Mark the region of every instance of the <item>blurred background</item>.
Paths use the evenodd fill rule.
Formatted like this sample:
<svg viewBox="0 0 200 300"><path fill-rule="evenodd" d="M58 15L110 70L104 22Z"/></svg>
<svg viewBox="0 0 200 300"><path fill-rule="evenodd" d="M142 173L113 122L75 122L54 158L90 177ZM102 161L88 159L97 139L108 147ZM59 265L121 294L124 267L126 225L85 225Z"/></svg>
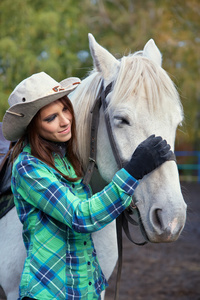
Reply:
<svg viewBox="0 0 200 300"><path fill-rule="evenodd" d="M177 158L179 163L180 175L189 180L200 180L200 84L199 80L200 70L200 0L194 0L164 0L75 0L0 0L0 122L8 106L8 96L20 81L34 73L44 71L58 81L70 76L77 76L83 79L92 68L92 61L88 44L88 32L92 33L98 42L118 58L141 49L150 38L154 39L163 56L163 66L177 87L184 108L185 116L183 126L178 129L176 141Z"/></svg>
<svg viewBox="0 0 200 300"><path fill-rule="evenodd" d="M190 183L181 182L184 187L184 196L188 205L188 220L183 234L176 243L159 245L149 244L143 248L134 247L125 240L124 251L123 273L120 294L120 299L133 299L188 300L198 300L200 293L200 285L199 274L200 270L199 257L199 250L200 231L199 221L200 203L199 199L200 191L200 174L200 40L200 0L194 0L61 0L0 0L0 122L8 106L7 98L12 91L19 82L34 73L44 71L58 81L70 76L77 76L83 79L92 68L92 61L88 44L88 32L92 33L98 42L118 58L142 49L150 38L154 39L163 56L163 66L177 87L184 108L185 116L183 126L178 128L176 142L176 152L181 180L194 181ZM115 287L115 275L111 280L106 299L113 299ZM2 295L0 290L0 298L6 299ZM129 263L133 260L134 264Z"/></svg>

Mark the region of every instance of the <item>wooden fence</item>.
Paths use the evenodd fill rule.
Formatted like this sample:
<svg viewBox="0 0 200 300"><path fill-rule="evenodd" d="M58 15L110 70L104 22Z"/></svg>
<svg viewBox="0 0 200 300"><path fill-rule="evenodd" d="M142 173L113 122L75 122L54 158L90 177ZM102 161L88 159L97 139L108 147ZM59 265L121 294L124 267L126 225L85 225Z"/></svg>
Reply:
<svg viewBox="0 0 200 300"><path fill-rule="evenodd" d="M200 183L200 151L176 151L175 153L177 158L177 162L181 180L190 181L198 181L196 182Z"/></svg>

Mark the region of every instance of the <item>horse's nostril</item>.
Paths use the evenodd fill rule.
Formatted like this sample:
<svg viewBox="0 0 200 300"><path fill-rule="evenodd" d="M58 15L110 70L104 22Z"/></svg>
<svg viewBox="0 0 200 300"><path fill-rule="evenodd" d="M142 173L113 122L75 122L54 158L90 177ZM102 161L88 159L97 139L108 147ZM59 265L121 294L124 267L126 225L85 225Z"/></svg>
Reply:
<svg viewBox="0 0 200 300"><path fill-rule="evenodd" d="M162 218L162 209L155 209L154 214L153 212L153 216L154 226L158 227L162 229L163 225Z"/></svg>

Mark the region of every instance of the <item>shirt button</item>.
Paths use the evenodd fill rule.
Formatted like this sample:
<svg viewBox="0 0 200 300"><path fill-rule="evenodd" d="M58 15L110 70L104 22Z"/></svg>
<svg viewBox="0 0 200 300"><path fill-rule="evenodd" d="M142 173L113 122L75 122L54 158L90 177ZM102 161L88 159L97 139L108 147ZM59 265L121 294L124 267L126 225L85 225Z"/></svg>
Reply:
<svg viewBox="0 0 200 300"><path fill-rule="evenodd" d="M71 168L69 165L68 167L69 171Z"/></svg>
<svg viewBox="0 0 200 300"><path fill-rule="evenodd" d="M91 264L89 260L87 264L90 265Z"/></svg>
<svg viewBox="0 0 200 300"><path fill-rule="evenodd" d="M75 188L75 184L72 184L72 188Z"/></svg>
<svg viewBox="0 0 200 300"><path fill-rule="evenodd" d="M88 242L84 241L84 245L88 244L86 243Z"/></svg>
<svg viewBox="0 0 200 300"><path fill-rule="evenodd" d="M89 282L89 285L92 285L92 282Z"/></svg>

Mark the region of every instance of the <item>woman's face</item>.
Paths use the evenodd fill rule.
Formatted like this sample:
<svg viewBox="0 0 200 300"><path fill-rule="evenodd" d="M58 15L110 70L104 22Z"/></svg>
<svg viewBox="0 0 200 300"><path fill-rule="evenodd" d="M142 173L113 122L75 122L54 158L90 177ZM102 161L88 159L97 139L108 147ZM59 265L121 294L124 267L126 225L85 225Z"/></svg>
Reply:
<svg viewBox="0 0 200 300"><path fill-rule="evenodd" d="M64 142L68 141L71 137L72 133L71 132L72 119L72 115L68 109L61 101L57 100L42 108L39 113L38 124L38 132L40 136L50 141L59 142Z"/></svg>

